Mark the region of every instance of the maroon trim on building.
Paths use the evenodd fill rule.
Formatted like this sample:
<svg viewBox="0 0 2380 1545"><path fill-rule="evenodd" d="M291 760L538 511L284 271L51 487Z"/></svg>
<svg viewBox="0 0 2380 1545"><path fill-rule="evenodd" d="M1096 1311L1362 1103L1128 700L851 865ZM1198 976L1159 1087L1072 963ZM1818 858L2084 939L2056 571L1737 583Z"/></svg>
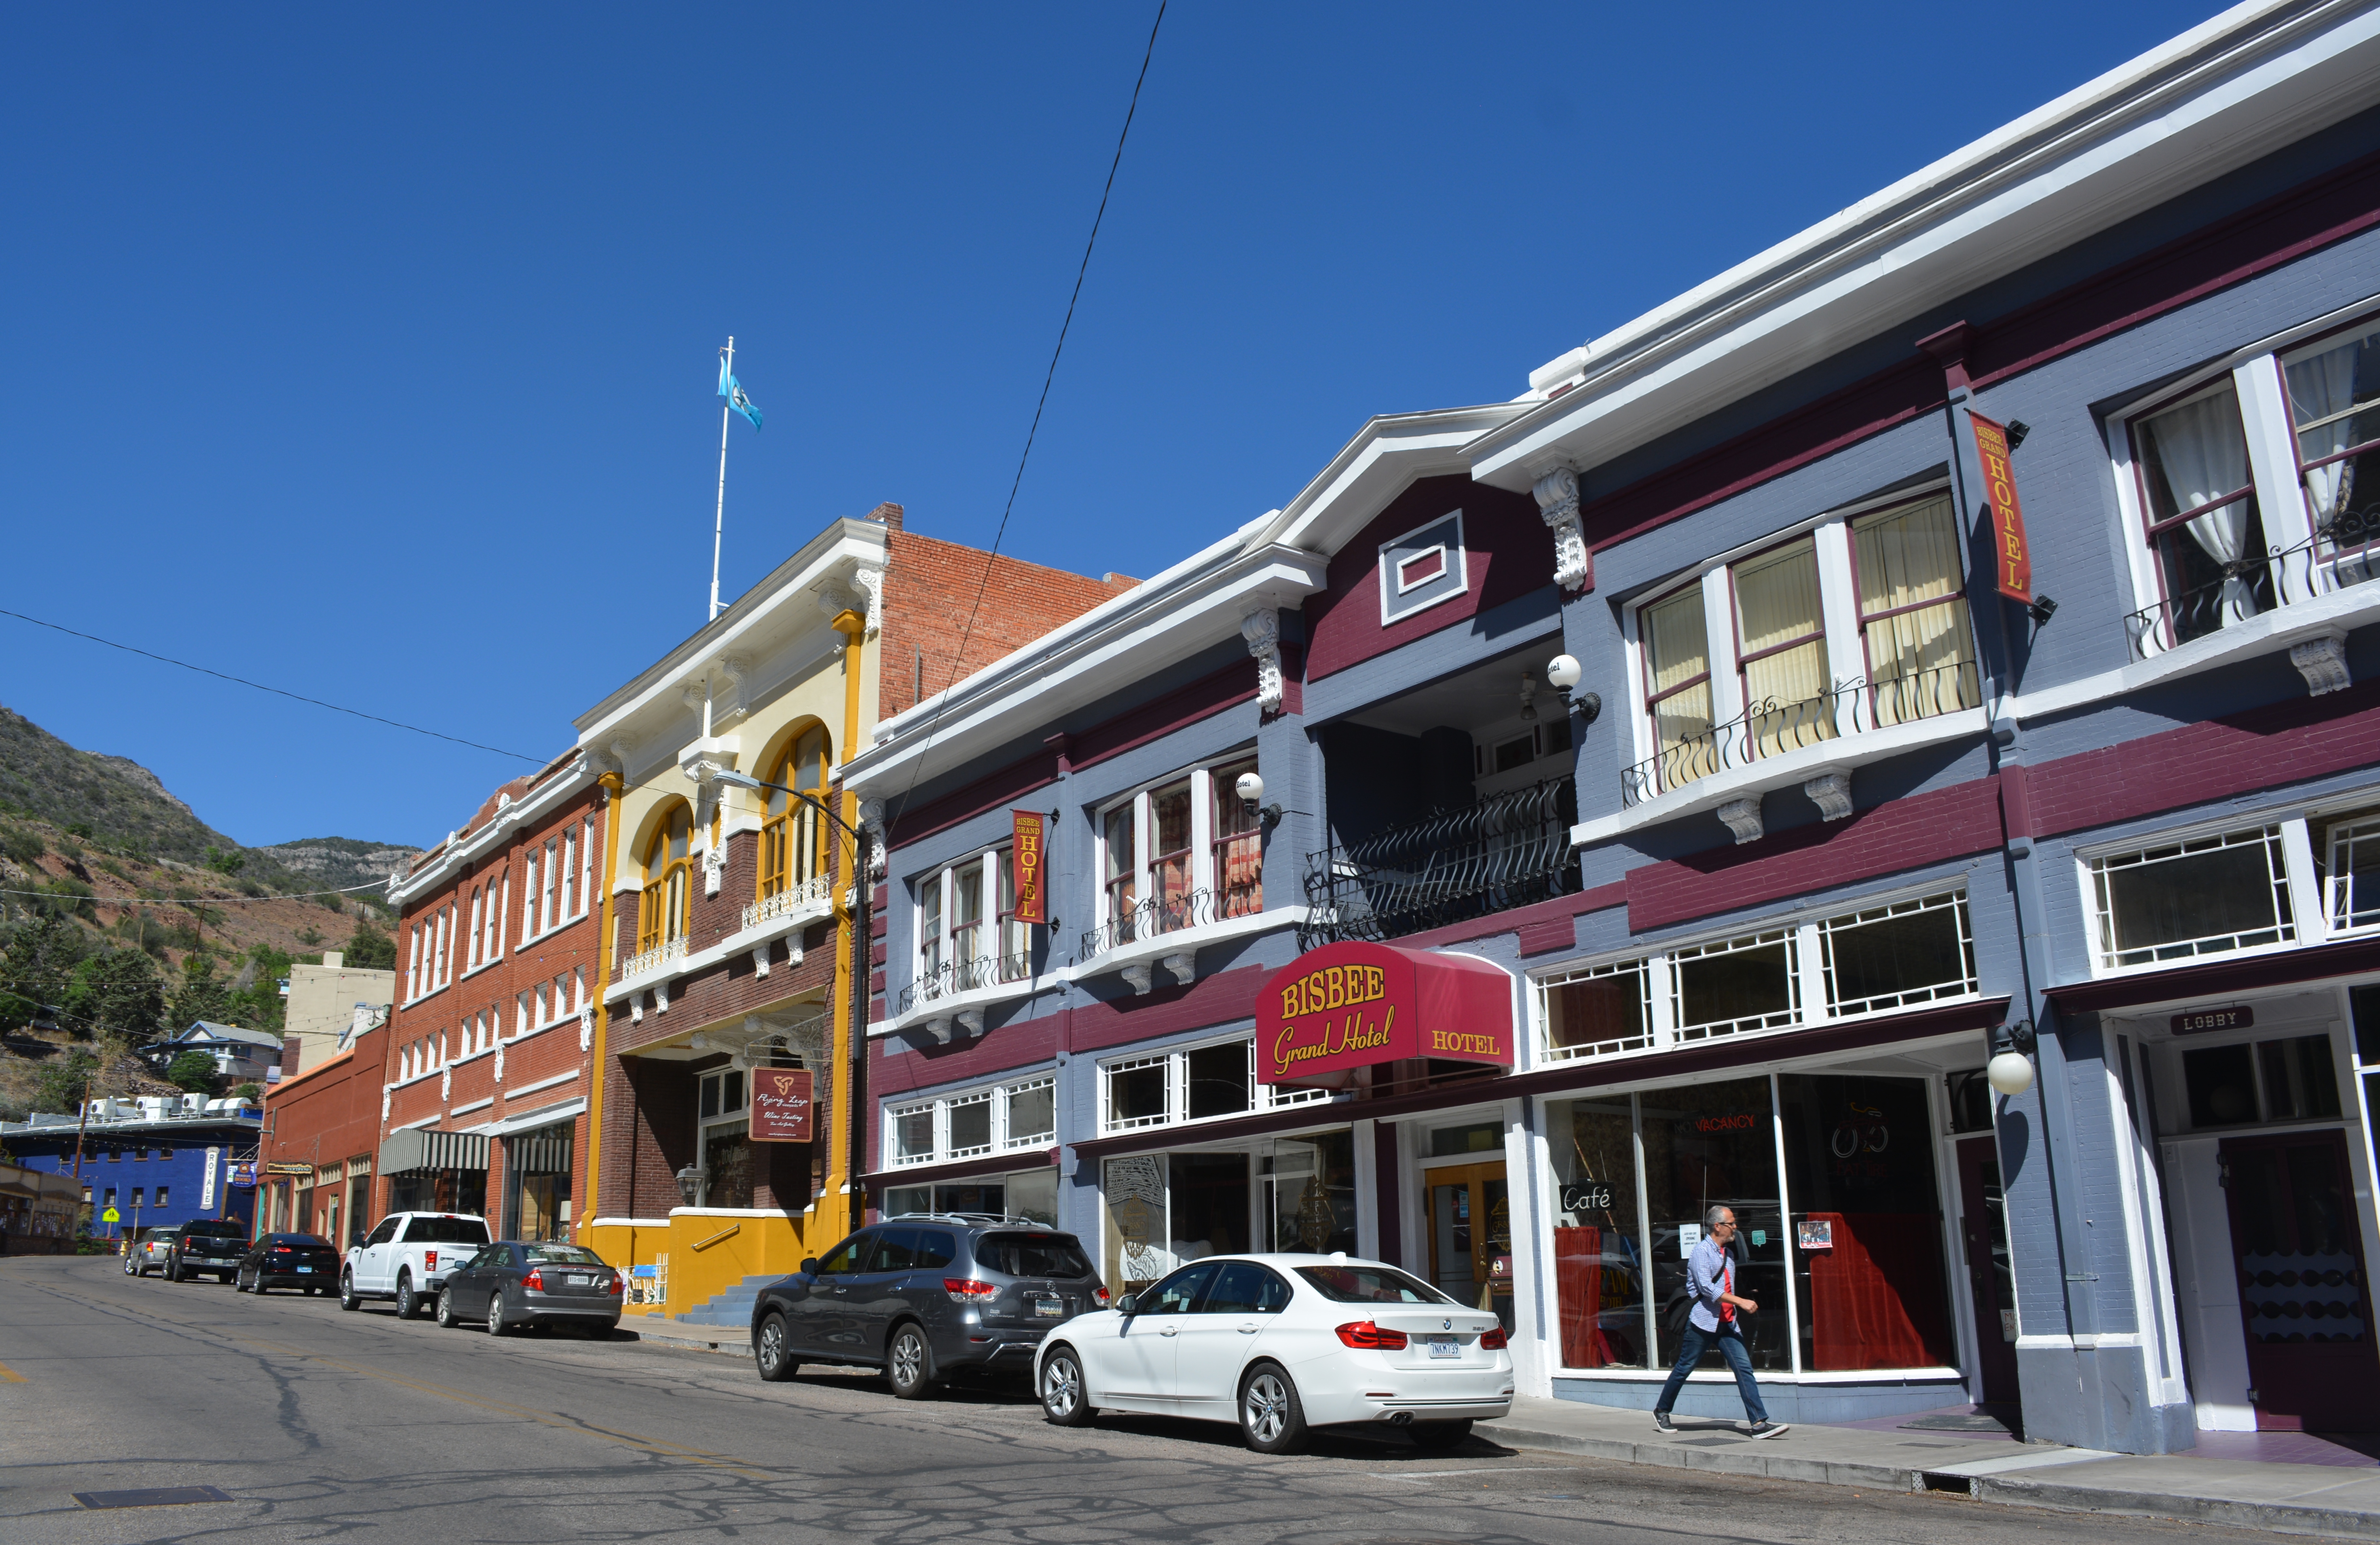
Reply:
<svg viewBox="0 0 2380 1545"><path fill-rule="evenodd" d="M944 796L912 810L904 810L889 823L888 845L894 850L923 839L988 811L1020 799L1057 781L1057 756L1047 753L1026 757Z"/></svg>
<svg viewBox="0 0 2380 1545"><path fill-rule="evenodd" d="M1624 881L1631 932L1634 933L1967 856L2002 846L2004 836L1995 776L1889 802L1837 822L1823 822L1776 833L1751 843L1718 847L1683 858L1643 865L1630 871Z"/></svg>
<svg viewBox="0 0 2380 1545"><path fill-rule="evenodd" d="M2367 680L2343 691L2316 697L2300 694L2225 717L2208 719L2036 766L2026 779L2032 815L2042 836L2073 832L2380 763L2380 681Z"/></svg>
<svg viewBox="0 0 2380 1545"><path fill-rule="evenodd" d="M1415 935L1401 935L1393 941L1399 948L1431 948L1513 932L1518 935L1520 955L1524 958L1575 947L1575 918L1585 913L1622 905L1627 901L1625 882L1614 883Z"/></svg>
<svg viewBox="0 0 2380 1545"><path fill-rule="evenodd" d="M1093 1001L1051 1017L1065 1020L1065 1046L1072 1051L1093 1051L1144 1040L1254 1018L1257 992L1274 968L1250 965L1202 977L1187 987L1160 987L1144 996L1129 996L1104 1003Z"/></svg>
<svg viewBox="0 0 2380 1545"><path fill-rule="evenodd" d="M1342 545L1328 566L1325 590L1305 600L1306 639L1304 678L1315 682L1551 585L1552 544L1532 497L1475 483L1459 474L1419 478L1388 504L1364 529ZM1379 545L1458 510L1463 511L1467 588L1463 595L1382 627L1378 589Z"/></svg>
<svg viewBox="0 0 2380 1545"><path fill-rule="evenodd" d="M1256 663L1253 658L1239 661L1093 728L1070 735L1071 769L1079 770L1141 746L1242 704L1256 700Z"/></svg>
<svg viewBox="0 0 2380 1545"><path fill-rule="evenodd" d="M991 1029L977 1038L922 1048L904 1046L889 1054L880 1050L885 1039L877 1037L870 1064L869 1092L882 1101L901 1099L918 1088L992 1077L1049 1062L1062 1047L1062 1012L1017 1020Z"/></svg>
<svg viewBox="0 0 2380 1545"><path fill-rule="evenodd" d="M2116 266L1992 322L1967 352L1976 388L1987 387L2380 224L2380 154L2366 156Z"/></svg>
<svg viewBox="0 0 2380 1545"><path fill-rule="evenodd" d="M1281 716L1302 716L1305 652L1303 644L1283 640L1280 646L1281 661L1283 679Z"/></svg>
<svg viewBox="0 0 2380 1545"><path fill-rule="evenodd" d="M1059 1161L1059 1149L1054 1146L1047 1149L1014 1151L1009 1153L935 1165L923 1165L865 1173L860 1177L863 1188L878 1190L887 1186L946 1182L1041 1166L1055 1166Z"/></svg>
<svg viewBox="0 0 2380 1545"><path fill-rule="evenodd" d="M2227 996L2380 970L2380 938L2367 938L2241 959L2049 987L2044 994L2062 1010L2092 1012L2170 1000Z"/></svg>

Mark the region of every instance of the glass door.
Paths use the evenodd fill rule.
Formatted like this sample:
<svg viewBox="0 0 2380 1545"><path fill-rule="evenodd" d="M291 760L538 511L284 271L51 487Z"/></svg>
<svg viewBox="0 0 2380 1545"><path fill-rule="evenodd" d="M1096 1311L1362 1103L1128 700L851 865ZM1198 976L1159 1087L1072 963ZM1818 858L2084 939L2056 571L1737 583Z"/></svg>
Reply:
<svg viewBox="0 0 2380 1545"><path fill-rule="evenodd" d="M1430 1282L1459 1303L1495 1312L1509 1334L1513 1324L1511 1219L1504 1162L1431 1169L1425 1174Z"/></svg>

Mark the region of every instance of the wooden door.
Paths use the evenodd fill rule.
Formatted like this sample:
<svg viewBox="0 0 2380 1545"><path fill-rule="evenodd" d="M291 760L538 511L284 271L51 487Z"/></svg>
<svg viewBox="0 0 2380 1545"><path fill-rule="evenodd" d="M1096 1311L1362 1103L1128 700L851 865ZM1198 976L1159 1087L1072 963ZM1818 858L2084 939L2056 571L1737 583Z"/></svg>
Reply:
<svg viewBox="0 0 2380 1545"><path fill-rule="evenodd" d="M2261 1430L2380 1431L2380 1369L2375 1367L2361 1240L2342 1133L2330 1129L2225 1140L2219 1149L2246 1340L2251 1388Z"/></svg>
<svg viewBox="0 0 2380 1545"><path fill-rule="evenodd" d="M2015 1349L2017 1322L2005 1201L1995 1139L1988 1135L1960 1141L1956 1146L1962 1200L1961 1223L1963 1254L1973 1309L1975 1340L1978 1352L1977 1399L1981 1404L2017 1405L2021 1401Z"/></svg>
<svg viewBox="0 0 2380 1545"><path fill-rule="evenodd" d="M1505 1164L1500 1162L1433 1169L1425 1174L1431 1283L1461 1304L1496 1311L1508 1331L1512 1328L1511 1222Z"/></svg>

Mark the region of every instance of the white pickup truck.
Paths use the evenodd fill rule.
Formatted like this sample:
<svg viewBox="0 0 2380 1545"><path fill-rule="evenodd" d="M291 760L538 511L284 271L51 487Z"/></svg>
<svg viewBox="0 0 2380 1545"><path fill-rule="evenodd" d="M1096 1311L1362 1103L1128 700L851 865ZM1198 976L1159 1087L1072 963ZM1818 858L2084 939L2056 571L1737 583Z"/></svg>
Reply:
<svg viewBox="0 0 2380 1545"><path fill-rule="evenodd" d="M398 1318L408 1319L431 1310L447 1275L459 1268L492 1237L487 1221L479 1215L409 1212L389 1214L346 1253L340 1279L340 1306L345 1310L357 1310L364 1298L394 1299Z"/></svg>

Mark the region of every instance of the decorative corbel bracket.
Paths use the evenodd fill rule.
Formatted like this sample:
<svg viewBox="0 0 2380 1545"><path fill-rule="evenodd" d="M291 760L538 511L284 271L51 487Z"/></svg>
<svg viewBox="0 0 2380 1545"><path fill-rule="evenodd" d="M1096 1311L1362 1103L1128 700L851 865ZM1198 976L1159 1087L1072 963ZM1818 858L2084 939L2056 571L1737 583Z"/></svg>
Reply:
<svg viewBox="0 0 2380 1545"><path fill-rule="evenodd" d="M2310 695L2318 695L2347 689L2354 683L2345 653L2345 633L2335 630L2294 645L2289 651L2289 659L2305 679Z"/></svg>
<svg viewBox="0 0 2380 1545"><path fill-rule="evenodd" d="M861 801L859 811L862 829L869 839L868 872L870 882L881 881L887 870L888 861L885 827L886 806L882 800ZM798 963L800 953L797 946L794 949L795 960Z"/></svg>
<svg viewBox="0 0 2380 1545"><path fill-rule="evenodd" d="M1153 968L1151 963L1145 961L1123 966L1118 973L1135 996L1146 996L1153 986Z"/></svg>
<svg viewBox="0 0 2380 1545"><path fill-rule="evenodd" d="M594 1008L592 1003L582 1005L577 1016L579 1023L579 1045L582 1052L590 1050L594 1026Z"/></svg>
<svg viewBox="0 0 2380 1545"><path fill-rule="evenodd" d="M870 567L855 568L853 578L858 592L858 605L854 609L862 610L868 634L876 634L880 631L882 591L885 575L883 570Z"/></svg>
<svg viewBox="0 0 2380 1545"><path fill-rule="evenodd" d="M756 977L765 978L771 972L770 948L769 944L763 943L753 948L751 954Z"/></svg>
<svg viewBox="0 0 2380 1545"><path fill-rule="evenodd" d="M749 709L748 693L749 667L747 661L738 657L722 656L715 662L715 666L730 683L730 694L723 707L714 702L714 725L740 717Z"/></svg>
<svg viewBox="0 0 2380 1545"><path fill-rule="evenodd" d="M1196 977L1196 951L1182 951L1162 956L1160 963L1162 968L1177 984L1187 986Z"/></svg>
<svg viewBox="0 0 2380 1545"><path fill-rule="evenodd" d="M1593 587L1592 559L1585 543L1580 520L1580 493L1575 471L1560 465L1536 480L1532 489L1544 522L1553 534L1556 552L1555 583L1564 589L1578 593Z"/></svg>
<svg viewBox="0 0 2380 1545"><path fill-rule="evenodd" d="M1280 646L1279 611L1269 607L1248 612L1242 620L1241 632L1245 645L1257 665L1257 695L1260 711L1267 716L1280 713L1284 703L1284 678Z"/></svg>
<svg viewBox="0 0 2380 1545"><path fill-rule="evenodd" d="M1761 796L1753 795L1725 803L1718 807L1716 814L1732 833L1734 842L1739 845L1757 840L1765 835Z"/></svg>
<svg viewBox="0 0 2380 1545"><path fill-rule="evenodd" d="M1853 814L1850 772L1828 769L1803 783L1803 791L1819 808L1823 820L1830 822L1846 818Z"/></svg>

